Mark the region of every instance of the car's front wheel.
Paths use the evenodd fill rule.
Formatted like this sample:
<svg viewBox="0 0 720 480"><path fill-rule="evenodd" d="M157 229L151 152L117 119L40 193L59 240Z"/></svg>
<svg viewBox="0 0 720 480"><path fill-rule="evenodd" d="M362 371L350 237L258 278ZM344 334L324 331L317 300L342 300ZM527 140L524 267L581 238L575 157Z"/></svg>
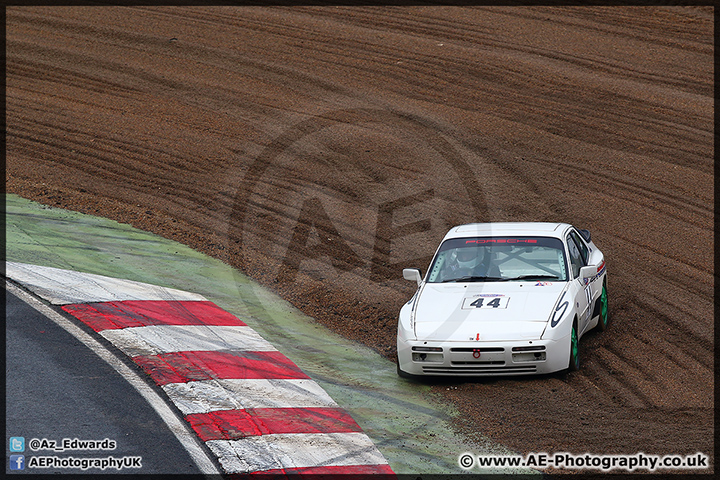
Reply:
<svg viewBox="0 0 720 480"><path fill-rule="evenodd" d="M571 371L577 371L580 369L579 348L579 341L577 329L577 320L575 320L572 327L570 339L570 354L568 370Z"/></svg>
<svg viewBox="0 0 720 480"><path fill-rule="evenodd" d="M397 373L399 377L404 378L411 378L410 374L407 373L400 369L399 363L397 366Z"/></svg>
<svg viewBox="0 0 720 480"><path fill-rule="evenodd" d="M404 371L400 369L399 359L396 363L397 367L397 373L400 378L417 380L422 377L420 376L411 374Z"/></svg>

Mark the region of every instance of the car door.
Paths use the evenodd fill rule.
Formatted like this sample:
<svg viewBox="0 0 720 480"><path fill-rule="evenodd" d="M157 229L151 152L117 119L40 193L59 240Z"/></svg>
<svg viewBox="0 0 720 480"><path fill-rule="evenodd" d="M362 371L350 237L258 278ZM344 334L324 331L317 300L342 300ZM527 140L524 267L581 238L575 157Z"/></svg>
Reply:
<svg viewBox="0 0 720 480"><path fill-rule="evenodd" d="M572 292L574 292L576 310L578 317L578 329L580 336L586 330L589 322L592 311L592 287L589 282L586 286L580 276L580 269L587 264L587 257L588 251L587 247L577 236L576 232L569 232L566 239L571 267L571 276L573 284Z"/></svg>

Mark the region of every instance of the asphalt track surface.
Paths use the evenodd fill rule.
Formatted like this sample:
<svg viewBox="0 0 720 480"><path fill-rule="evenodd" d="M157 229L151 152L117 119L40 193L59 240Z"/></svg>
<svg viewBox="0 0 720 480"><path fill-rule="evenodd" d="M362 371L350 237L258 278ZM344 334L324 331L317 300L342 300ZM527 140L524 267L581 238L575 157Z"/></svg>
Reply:
<svg viewBox="0 0 720 480"><path fill-rule="evenodd" d="M6 290L5 294L6 334L5 348L6 352L6 434L11 437L24 437L26 444L24 454L27 462L30 456L54 456L62 459L73 457L78 459L140 457L141 468L116 469L112 468L28 468L12 471L6 464L6 473L44 474L113 474L122 473L155 475L164 474L198 474L202 472L165 422L132 385L93 351L40 312ZM59 447L63 440L111 440L117 444L113 450L56 450L47 448L36 451L30 450L31 439L55 441Z"/></svg>
<svg viewBox="0 0 720 480"><path fill-rule="evenodd" d="M13 7L7 8L7 190L43 203L115 219L181 242L240 269L334 331L364 344L393 361L397 310L412 295L413 285L400 280L402 267L423 267L449 225L474 221L564 221L589 230L608 260L611 330L589 336L581 343L582 371L572 375L520 380L504 379L435 385L430 388L461 413L456 429L484 434L517 451L682 454L713 451L713 11L710 6L657 6L641 7L313 7L267 8L203 7L69 8Z"/></svg>

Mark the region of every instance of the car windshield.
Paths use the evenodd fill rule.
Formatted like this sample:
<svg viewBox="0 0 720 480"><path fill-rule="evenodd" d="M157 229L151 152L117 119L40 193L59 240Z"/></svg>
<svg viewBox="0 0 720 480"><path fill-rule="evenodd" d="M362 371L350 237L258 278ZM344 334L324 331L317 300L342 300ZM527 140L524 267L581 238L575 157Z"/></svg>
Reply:
<svg viewBox="0 0 720 480"><path fill-rule="evenodd" d="M441 246L431 264L427 281L432 283L459 282L538 281L567 281L567 270L563 244L558 238L534 237L472 237L446 240Z"/></svg>

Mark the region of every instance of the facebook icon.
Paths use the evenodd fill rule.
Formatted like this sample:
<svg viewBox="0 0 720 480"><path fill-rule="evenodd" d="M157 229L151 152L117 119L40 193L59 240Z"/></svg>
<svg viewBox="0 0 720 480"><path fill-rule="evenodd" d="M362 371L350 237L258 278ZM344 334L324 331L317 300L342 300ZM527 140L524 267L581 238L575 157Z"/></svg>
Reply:
<svg viewBox="0 0 720 480"><path fill-rule="evenodd" d="M11 455L10 458L10 469L13 470L24 470L25 466L25 462L24 455Z"/></svg>

